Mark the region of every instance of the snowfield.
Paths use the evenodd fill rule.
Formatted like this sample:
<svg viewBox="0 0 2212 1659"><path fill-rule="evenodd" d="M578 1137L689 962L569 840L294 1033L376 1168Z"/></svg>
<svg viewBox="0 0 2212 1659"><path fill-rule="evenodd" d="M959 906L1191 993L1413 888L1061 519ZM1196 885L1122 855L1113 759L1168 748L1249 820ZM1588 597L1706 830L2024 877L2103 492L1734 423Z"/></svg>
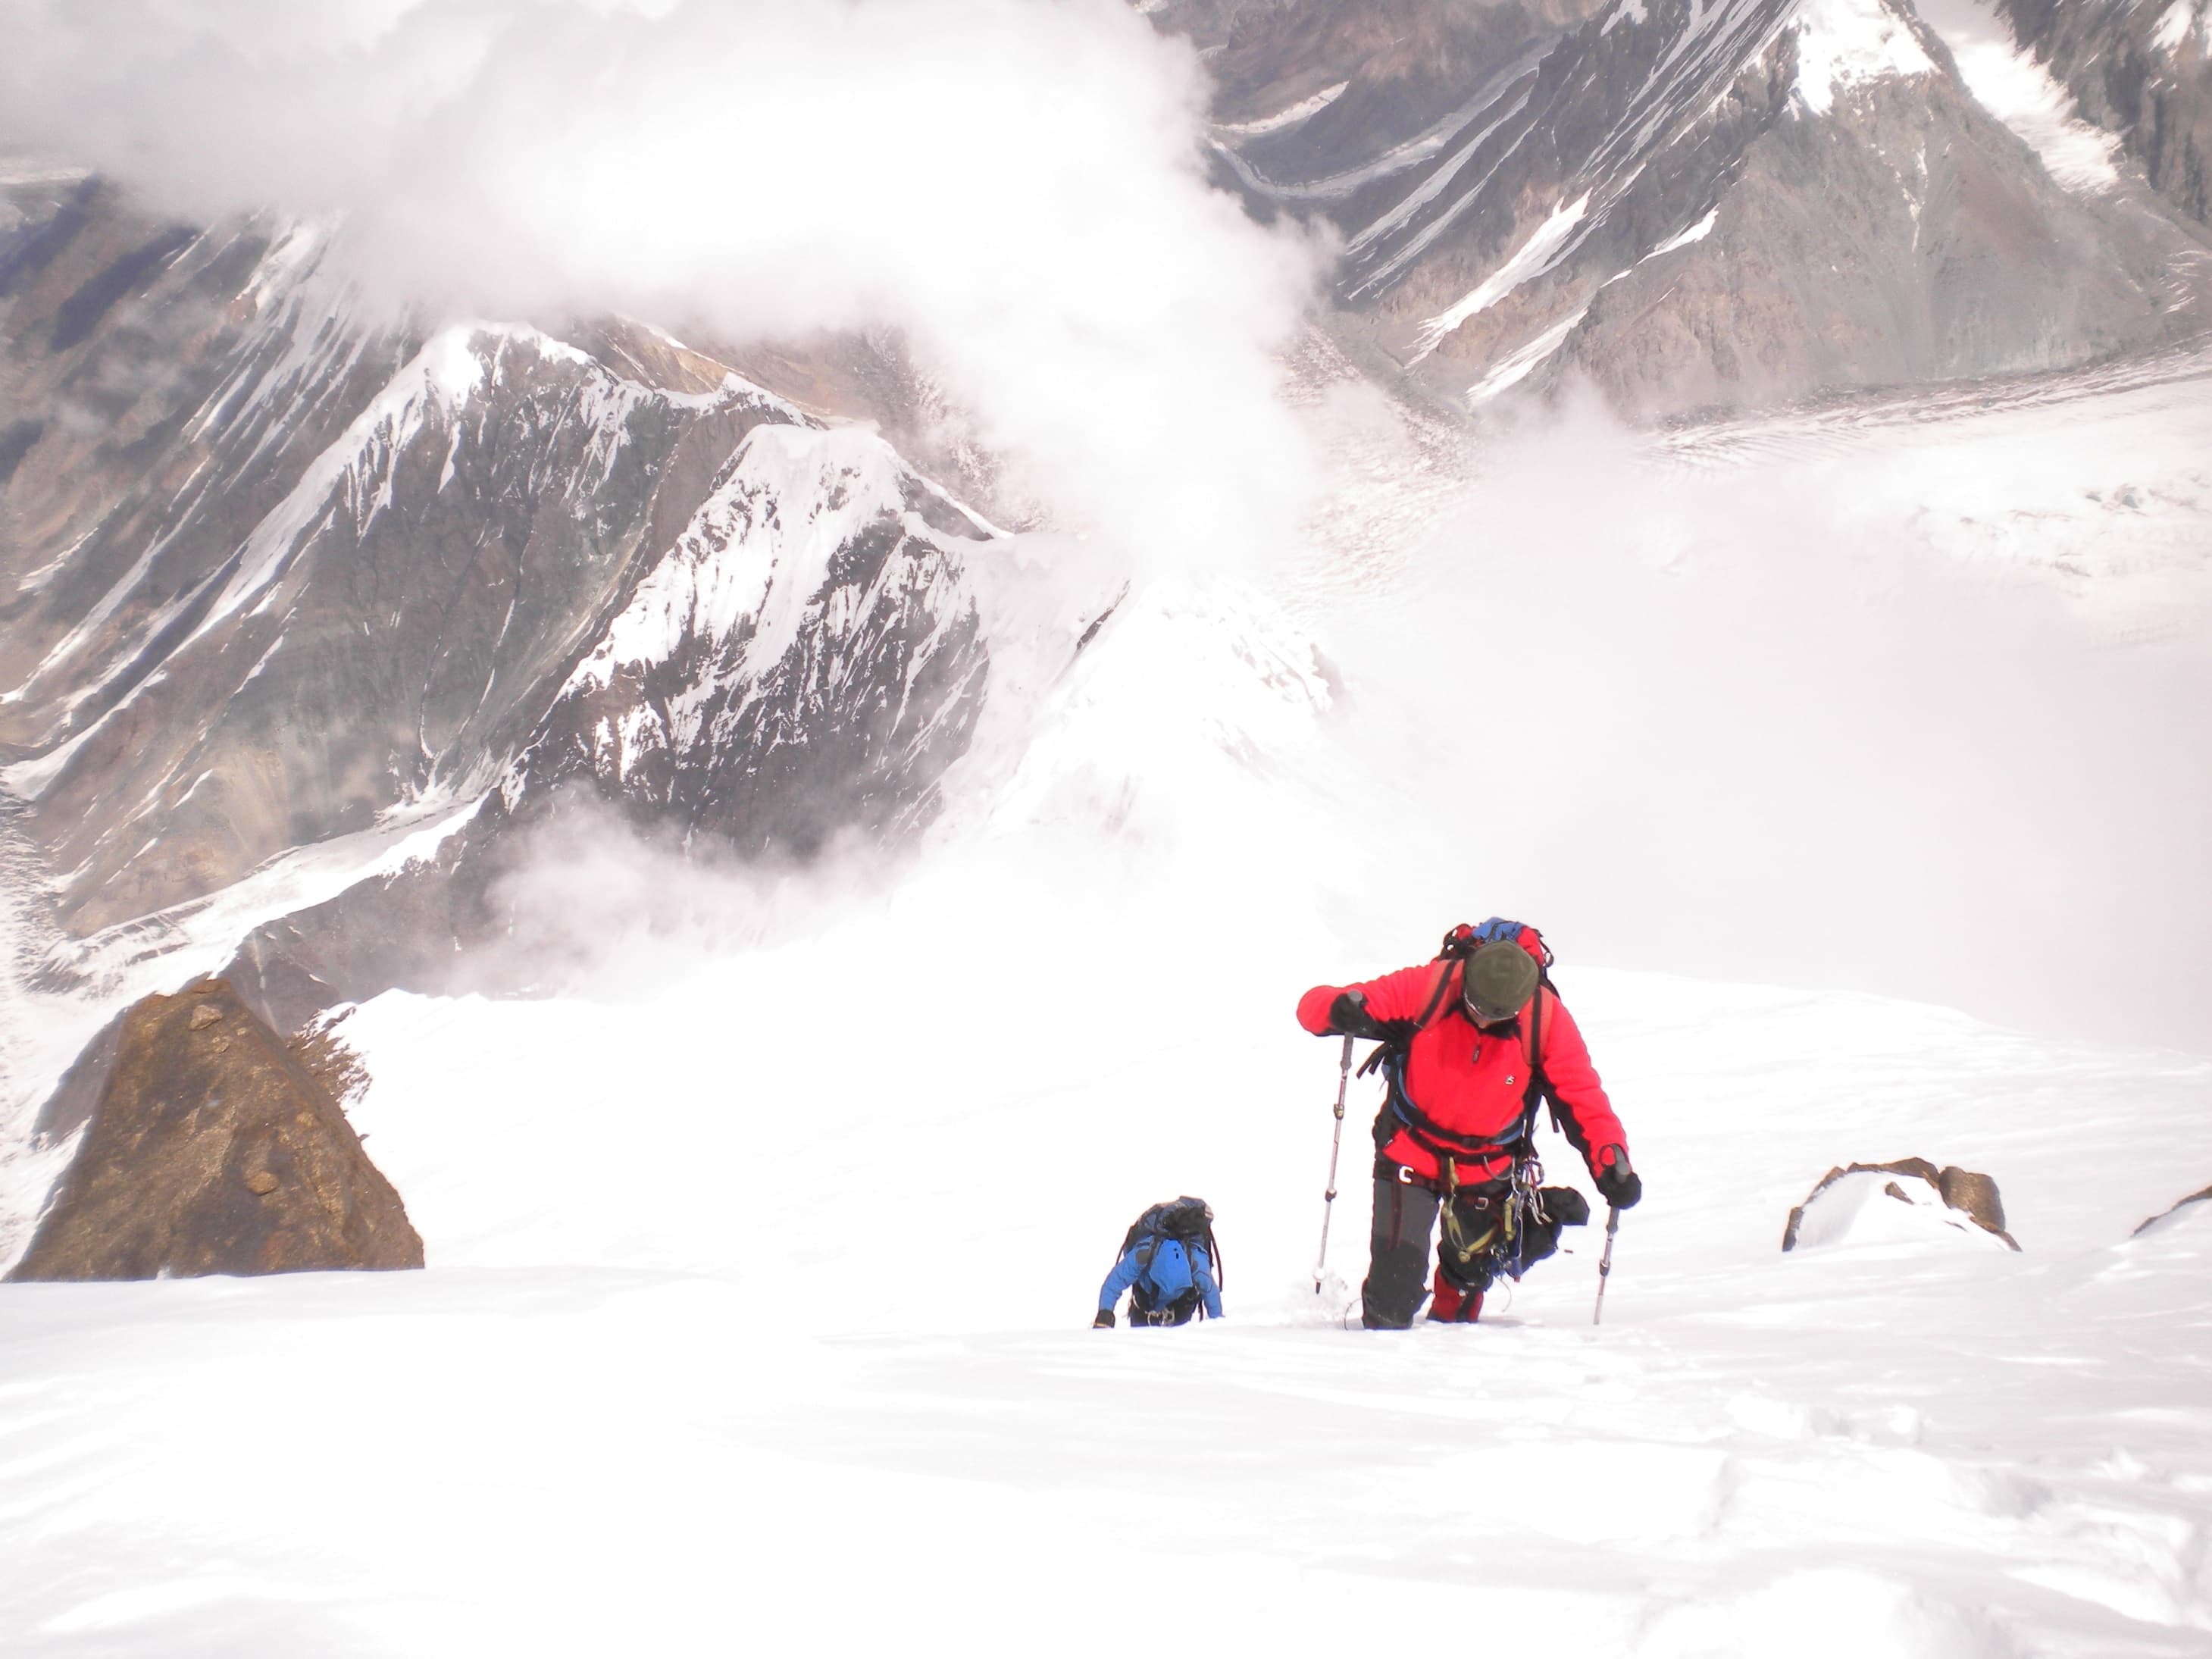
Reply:
<svg viewBox="0 0 2212 1659"><path fill-rule="evenodd" d="M380 1000L356 1018L379 1081L356 1115L427 1237L426 1273L9 1290L0 1370L13 1442L0 1558L9 1652L110 1655L850 1652L917 1638L988 1652L1120 1650L1133 1628L1316 1652L1371 1640L1377 1619L1457 1622L1480 1609L1502 1643L1565 1642L1587 1655L2201 1655L2212 1638L2212 1393L2206 1389L2212 1206L2132 1243L2128 1231L2212 1164L2212 1066L2031 1043L1929 1009L1587 971L1563 977L1636 1135L1651 1196L1623 1221L1605 1325L1590 1328L1595 1229L1474 1327L1346 1332L1310 1287L1334 1045L1300 1042L1257 983L1216 1001L1215 1017L1266 1036L1041 1047L992 1042L1054 1000L1024 953L851 1030L854 1006L808 994L854 941L837 937L778 960L712 971L646 1006ZM1833 1158L1923 1152L1997 1174L2025 1253L1912 1243L1778 1252L1783 1218ZM1219 1210L1231 1318L1179 1332L1087 1331L1090 1297L1129 1212L1179 1188L1206 1193ZM1365 1206L1348 1180L1331 1265L1356 1279ZM716 1009L772 1014L785 1040L742 1054ZM2081 1124L2118 1103L2156 1152L2127 1152ZM933 1018L945 992L996 1011L957 1030Z"/></svg>
<svg viewBox="0 0 2212 1659"><path fill-rule="evenodd" d="M1957 941L2005 951L1928 896L1997 872L1996 903L2095 921L2146 974L2159 946L2121 901L2165 902L2179 938L2205 897L2162 841L2124 843L2159 889L2074 887L2087 848L2143 820L2201 849L2198 783L2113 782L2078 839L2020 778L2080 792L2129 759L2107 722L2046 720L2061 692L2203 683L2185 641L2134 623L2203 601L2203 446L2136 441L2209 418L2198 370L2070 447L2041 403L1932 425L1876 411L1675 443L1653 485L1619 452L1558 446L1421 543L1398 538L1277 584L1174 577L1132 592L1066 676L992 714L926 857L763 874L626 842L549 845L522 891L556 994L529 1000L381 995L346 1020L374 1080L352 1115L425 1239L427 1272L0 1290L0 1650L15 1656L392 1656L1120 1652L1165 1639L1230 1651L1347 1652L1401 1638L1597 1659L2030 1659L2212 1652L2212 1203L2134 1238L2136 1224L2212 1181L2212 1060L2116 1033L2112 984L2072 987L2086 1013L2026 1033L1918 1001L1601 966L1661 939L1693 970L1729 958L1808 987L1960 974ZM1467 1328L1347 1330L1364 1259L1371 1083L1354 1086L1327 1283L1313 1285L1338 1050L1294 1026L1297 994L1424 958L1444 926L1500 910L1539 922L1649 1185L1621 1226L1604 1325L1593 1328L1596 1227ZM1178 1331L1090 1331L1092 1296L1129 1218L1180 1191L1218 1211L1229 1319ZM1870 1224L1782 1254L1785 1217L1832 1165L1911 1156L1994 1175L2021 1253L1946 1228ZM1481 815L1490 751L1438 748L1469 639L1505 652L1540 641L1553 738L1504 822ZM1904 632L1887 697L1935 722L1926 753L1858 694L1868 641L1917 617L2036 738L2017 774L1976 719L1947 726ZM1969 431L2000 454L2012 432L2055 502L2058 555L1974 498ZM2023 583L2034 592L2036 696L1971 623L2003 632ZM1899 572L1949 556L1972 581L1923 591ZM1904 450L1933 456L1919 505L1892 467ZM2199 703L2174 701L2158 741L2186 744ZM2114 468L2157 510L2107 511ZM1553 1179L1588 1180L1547 1130ZM1893 776L1916 793L1847 813ZM1817 945L1826 981L1772 941ZM1893 563L1843 556L1881 531ZM2002 842L2013 809L2049 842ZM1748 615L1778 630L1730 651ZM25 1183L21 1111L6 1168Z"/></svg>

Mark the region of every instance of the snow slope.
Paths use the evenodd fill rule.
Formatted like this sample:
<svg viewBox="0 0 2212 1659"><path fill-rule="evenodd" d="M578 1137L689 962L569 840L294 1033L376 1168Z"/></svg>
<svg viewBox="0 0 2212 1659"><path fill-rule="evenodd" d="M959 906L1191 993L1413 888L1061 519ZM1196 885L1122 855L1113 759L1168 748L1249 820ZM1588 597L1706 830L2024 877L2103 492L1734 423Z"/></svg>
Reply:
<svg viewBox="0 0 2212 1659"><path fill-rule="evenodd" d="M1114 920L1081 904L988 917L994 951L901 949L974 898L974 869L812 940L708 969L653 1002L446 1003L387 996L355 1018L379 1082L358 1115L429 1243L423 1275L9 1290L1 1362L18 1450L0 1532L0 1624L13 1653L854 1652L917 1638L989 1653L1121 1649L1130 1600L1178 1635L1322 1652L1372 1638L1375 1619L1494 1618L1498 1639L1603 1654L2201 1654L2212 1625L2202 1531L2212 1496L2204 1286L2212 1216L2127 1243L2130 1226L2212 1163L2212 1066L2025 1042L1932 1010L1582 970L1564 977L1635 1132L1652 1196L1625 1221L1606 1326L1590 1328L1591 1248L1547 1266L1484 1326L1376 1337L1336 1328L1302 1285L1317 1224L1333 1048L1295 1036L1283 993L1324 950L1317 933L1246 939L1264 973L1134 954L1158 914ZM1873 1247L1780 1255L1785 1211L1833 1158L1915 1151L1997 1172L2025 1254ZM1231 1319L1182 1333L1088 1332L1088 1296L1130 1211L1181 1188L1206 1193L1221 1213ZM938 958L921 994L866 1014L831 995L859 950L896 971ZM2080 1162L2083 1103L2118 1100L2170 1155ZM1333 1265L1354 1271L1364 1207L1349 1181ZM1054 957L1053 934L1079 924L1114 960ZM1158 1020L1213 980L1203 1021Z"/></svg>

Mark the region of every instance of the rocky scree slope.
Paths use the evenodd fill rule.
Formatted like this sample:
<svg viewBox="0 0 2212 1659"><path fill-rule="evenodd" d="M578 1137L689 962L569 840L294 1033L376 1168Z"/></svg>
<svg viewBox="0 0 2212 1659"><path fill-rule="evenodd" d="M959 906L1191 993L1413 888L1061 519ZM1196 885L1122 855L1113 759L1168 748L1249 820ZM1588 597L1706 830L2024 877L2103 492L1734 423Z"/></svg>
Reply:
<svg viewBox="0 0 2212 1659"><path fill-rule="evenodd" d="M311 231L242 223L200 232L148 222L97 179L19 179L0 221L0 404L10 411L0 497L0 779L27 805L13 824L52 860L58 922L76 936L121 933L123 955L163 948L162 920L301 848L474 805L466 830L436 848L451 876L565 786L588 786L635 812L803 854L848 824L875 830L927 817L936 776L963 747L988 673L966 564L994 532L867 433L830 428L713 359L634 325L582 331L589 351L524 326L463 325L426 336L366 324ZM428 917L413 911L386 931L421 931Z"/></svg>
<svg viewBox="0 0 2212 1659"><path fill-rule="evenodd" d="M1717 403L1774 402L1839 388L2047 369L2173 337L2203 326L2199 234L2138 200L2061 189L2029 146L1974 101L1942 42L1903 0L1617 0L1595 13L1413 0L1339 9L1310 3L1245 10L1170 4L1156 15L1196 37L1226 71L1215 146L1224 173L1261 211L1321 217L1344 237L1338 292L1341 334L1437 392L1480 404L1521 384L1587 378L1628 410L1654 414Z"/></svg>

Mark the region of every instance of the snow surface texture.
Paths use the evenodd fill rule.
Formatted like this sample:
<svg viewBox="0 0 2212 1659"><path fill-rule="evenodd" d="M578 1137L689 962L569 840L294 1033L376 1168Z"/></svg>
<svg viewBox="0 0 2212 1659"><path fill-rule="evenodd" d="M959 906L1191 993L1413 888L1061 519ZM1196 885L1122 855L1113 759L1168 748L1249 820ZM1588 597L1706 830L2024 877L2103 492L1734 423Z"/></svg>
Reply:
<svg viewBox="0 0 2212 1659"><path fill-rule="evenodd" d="M815 877L659 866L684 884L687 925L643 932L621 895L543 874L597 967L542 1001L386 994L347 1022L374 1076L355 1120L425 1237L427 1272L389 1276L8 1289L0 1296L0 1389L15 1455L0 1510L0 1647L33 1656L841 1653L956 1641L978 1653L1126 1652L1134 1631L1173 1630L1178 1641L1349 1651L1398 1623L1412 1630L1485 1621L1484 1641L1592 1656L2201 1655L2212 1638L2212 1206L2130 1231L2212 1176L2212 1062L2078 1039L2036 1040L1905 1001L1613 970L1565 902L1541 904L1561 980L1629 1126L1650 1195L1622 1224L1605 1324L1590 1327L1595 1229L1479 1325L1372 1336L1342 1328L1364 1254L1362 1135L1372 1085L1356 1097L1325 1296L1312 1290L1335 1046L1306 1038L1290 1007L1304 986L1400 966L1445 924L1547 894L1514 849L1472 837L1449 784L1374 742L1379 721L1434 741L1430 648L1463 662L1465 617L1533 635L1528 588L1559 580L1601 633L1606 580L1668 651L1659 580L1716 606L1717 520L1668 514L1711 498L1651 493L1647 475L1717 481L1729 499L1778 486L1809 525L1772 550L1780 563L1829 558L1811 525L1853 499L1868 516L1845 523L2001 581L2087 585L2045 562L2101 553L2089 622L2203 592L2202 374L2076 396L2062 422L2032 398L1674 434L1652 453L1573 453L1585 495L1595 468L1657 569L1531 558L1519 497L1479 495L1486 530L1359 548L1278 591L1177 579L1129 592L1065 675L1001 712L946 788L952 800L931 857L891 870L827 865ZM1917 1155L1997 1177L2022 1250L1852 1235L1785 1256L1778 1249L1789 1207L1838 1162ZM1231 1319L1179 1333L1087 1330L1093 1291L1127 1219L1178 1191L1204 1194L1220 1215ZM1558 670L1559 765L1621 757L1585 747L1583 699L1619 697L1593 663L1628 638L1543 634ZM1097 594L1012 583L986 596L996 629L1097 617ZM1660 836L1682 799L1627 772L1638 837L1577 860L1583 882ZM1634 679L1658 769L1687 764L1673 689L1656 672ZM1543 523L1598 540L1556 478L1526 465L1510 481L1542 498ZM1484 605L1443 612L1427 563L1480 576ZM1790 889L1730 850L1751 904L1786 909ZM1737 933L1676 882L1674 932ZM1854 873L1815 843L1792 849L1825 889ZM1989 521L1984 497L2039 480L2017 520ZM1787 793L1808 776L1756 748L1762 790ZM1347 619L1362 607L1402 673L1393 681ZM1792 730L1822 766L1850 764L1811 722ZM1553 1176L1588 1185L1547 1131ZM2130 479L2150 510L2106 507Z"/></svg>

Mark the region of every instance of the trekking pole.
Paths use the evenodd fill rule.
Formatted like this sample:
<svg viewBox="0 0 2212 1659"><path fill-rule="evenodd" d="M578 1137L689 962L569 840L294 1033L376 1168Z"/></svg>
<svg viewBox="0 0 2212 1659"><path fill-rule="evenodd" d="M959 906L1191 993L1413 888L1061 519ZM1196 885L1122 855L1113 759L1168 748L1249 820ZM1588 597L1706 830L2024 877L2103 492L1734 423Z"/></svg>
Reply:
<svg viewBox="0 0 2212 1659"><path fill-rule="evenodd" d="M1316 1293L1320 1295L1324 1278L1328 1235L1334 1200L1337 1194L1336 1180L1347 1090L1355 1038L1348 1035L1344 1038L1340 1066L1340 1090L1334 1106L1334 1122L1328 1176L1325 1194L1324 1220L1315 1277Z"/></svg>
<svg viewBox="0 0 2212 1659"><path fill-rule="evenodd" d="M1609 1206L1607 1224L1605 1237L1606 1241L1599 1268L1600 1280L1593 1316L1593 1326L1601 1323L1603 1300L1611 1267L1613 1243L1618 1230L1620 1217L1619 1208Z"/></svg>

